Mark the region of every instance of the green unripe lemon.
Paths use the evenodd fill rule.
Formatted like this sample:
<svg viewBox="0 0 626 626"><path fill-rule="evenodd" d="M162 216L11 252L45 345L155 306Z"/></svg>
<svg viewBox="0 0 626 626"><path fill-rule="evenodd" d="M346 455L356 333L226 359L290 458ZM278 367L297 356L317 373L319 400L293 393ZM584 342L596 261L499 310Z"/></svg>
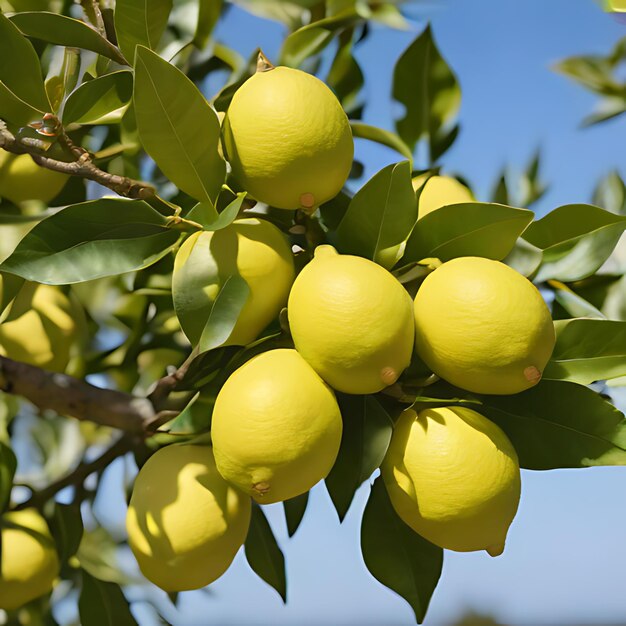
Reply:
<svg viewBox="0 0 626 626"><path fill-rule="evenodd" d="M347 117L335 95L322 81L302 71L285 67L277 67L269 70L257 72L237 90L228 109L223 128L224 143L234 178L257 200L282 209L314 208L334 197L341 189L351 169L353 157L353 140Z"/></svg>
<svg viewBox="0 0 626 626"><path fill-rule="evenodd" d="M225 482L216 469L213 454L209 447L193 445L172 445L160 450L150 457L137 476L129 506L126 521L129 543L141 570L147 579L168 592L176 592L201 588L216 580L227 570L246 538L250 520L251 508L250 498Z"/></svg>
<svg viewBox="0 0 626 626"><path fill-rule="evenodd" d="M520 472L516 451L505 433L495 424L475 411L462 407L446 407L422 410L418 415L413 409L406 409L397 421L386 457L381 467L382 476L394 508L404 522L429 541L443 548L462 552L484 550L494 557L503 552L508 529L517 511L521 489Z"/></svg>
<svg viewBox="0 0 626 626"><path fill-rule="evenodd" d="M60 567L55 546L46 522L34 508L6 513L0 521L0 529L2 540L2 551L0 561L0 609L13 610L18 608L40 596L50 592L59 573Z"/></svg>
<svg viewBox="0 0 626 626"><path fill-rule="evenodd" d="M538 382L554 348L555 331L549 310L537 288L521 274L500 262L478 257L462 257L446 262L425 278L415 297L416 349L419 356L438 376L461 388L478 393L493 394L515 394L533 386Z"/></svg>
<svg viewBox="0 0 626 626"><path fill-rule="evenodd" d="M64 371L69 362L72 342L76 329L76 324L71 304L67 297L57 288L43 284L37 286L31 301L30 308L16 319L0 324L0 354L9 358L54 371Z"/></svg>
<svg viewBox="0 0 626 626"><path fill-rule="evenodd" d="M0 197L4 197L17 204L27 200L39 200L46 203L51 201L63 188L69 179L67 175L38 166L28 154L14 155L0 149Z"/></svg>
<svg viewBox="0 0 626 626"><path fill-rule="evenodd" d="M464 185L454 178L446 176L441 176L437 175L433 176L421 175L413 179L413 187L416 191L421 189L418 201L418 219L444 206L475 201L474 197L470 190Z"/></svg>
<svg viewBox="0 0 626 626"><path fill-rule="evenodd" d="M359 394L375 393L394 383L410 362L413 348L414 328L411 298L401 284L386 270L372 261L356 256L338 254L331 246L323 245L316 249L314 259L298 274L289 297L288 310L289 325L296 349L321 377L335 389L346 393Z"/></svg>
<svg viewBox="0 0 626 626"><path fill-rule="evenodd" d="M342 435L342 421L340 411L333 392L295 350L279 349L265 352L251 359L230 376L218 394L213 411L211 432L217 468L224 478L261 503L271 503L289 499L306 492L329 473L336 459Z"/></svg>
<svg viewBox="0 0 626 626"><path fill-rule="evenodd" d="M182 327L193 345L199 341L206 319L199 312L207 310L215 300L224 281L233 274L239 274L245 281L251 291L226 345L245 345L255 340L262 330L275 318L286 304L289 292L295 276L293 257L289 243L281 231L268 221L256 218L245 218L237 220L220 231L195 233L185 241L175 259L173 278L173 293L180 315Z"/></svg>

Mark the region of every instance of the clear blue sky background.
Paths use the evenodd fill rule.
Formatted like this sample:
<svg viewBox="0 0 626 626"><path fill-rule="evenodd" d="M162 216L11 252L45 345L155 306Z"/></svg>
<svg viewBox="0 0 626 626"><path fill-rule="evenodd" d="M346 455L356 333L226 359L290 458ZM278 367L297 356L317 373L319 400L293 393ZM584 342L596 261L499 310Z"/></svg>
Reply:
<svg viewBox="0 0 626 626"><path fill-rule="evenodd" d="M443 161L445 169L467 177L480 199L486 199L503 165L522 170L538 146L542 148L545 178L551 188L538 207L542 212L569 202L589 201L596 181L614 167L626 175L626 117L586 130L579 129L580 120L591 111L596 98L550 69L554 62L568 55L608 51L619 37L626 35L626 26L603 12L595 0L435 0L414 6L411 32L400 32L378 27L356 55L366 71L366 122L392 129L391 78L395 60L429 19L442 52L458 76L463 90L462 135ZM626 623L626 600L624 566L626 559L626 470L618 468L524 473L522 499L518 515L511 528L504 556L493 559L485 554L446 553L443 576L433 598L426 625L447 625L467 609L490 613L505 624L587 624ZM324 486L314 488L305 520L295 537L288 541L280 504L265 508L286 557L288 576L288 604L283 606L277 594L250 571L241 553L227 573L211 587L210 595L198 592L181 595L180 612L167 615L174 624L414 624L408 604L368 575L359 551L359 525L369 486L362 487L344 523L340 525ZM218 39L247 55L260 45L269 57L276 59L283 27L234 9L218 29ZM357 156L366 164L366 177L400 157L392 151L359 141Z"/></svg>

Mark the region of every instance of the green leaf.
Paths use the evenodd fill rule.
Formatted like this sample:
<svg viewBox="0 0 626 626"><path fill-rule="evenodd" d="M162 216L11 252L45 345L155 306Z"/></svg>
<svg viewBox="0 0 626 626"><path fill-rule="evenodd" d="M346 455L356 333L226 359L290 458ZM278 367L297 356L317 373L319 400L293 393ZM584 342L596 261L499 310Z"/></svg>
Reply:
<svg viewBox="0 0 626 626"><path fill-rule="evenodd" d="M496 422L510 438L518 454L521 467L537 470L599 466L606 465L626 465L626 420L621 412L609 402L588 387L565 381L543 380L536 386L524 392L510 396L481 396L482 406L476 410Z"/></svg>
<svg viewBox="0 0 626 626"><path fill-rule="evenodd" d="M443 563L443 550L424 539L407 526L397 515L391 504L382 480L378 478L374 483L363 516L361 531L361 548L365 564L370 573L381 583L398 594L408 602L413 610L418 624L424 620L431 597L436 587L441 574Z"/></svg>
<svg viewBox="0 0 626 626"><path fill-rule="evenodd" d="M4 512L9 504L13 480L17 465L17 460L8 442L0 441L0 514Z"/></svg>
<svg viewBox="0 0 626 626"><path fill-rule="evenodd" d="M74 556L78 550L83 534L84 529L79 505L55 503L54 516L50 523L50 528L53 535L61 563L66 563L70 557Z"/></svg>
<svg viewBox="0 0 626 626"><path fill-rule="evenodd" d="M119 122L126 111L132 98L133 80L131 71L118 71L87 81L70 94L65 104L63 112L63 122L66 126L71 123L88 124L106 124Z"/></svg>
<svg viewBox="0 0 626 626"><path fill-rule="evenodd" d="M28 125L32 121L39 120L43 117L44 111L34 108L16 96L4 83L0 82L0 110L4 121L19 127Z"/></svg>
<svg viewBox="0 0 626 626"><path fill-rule="evenodd" d="M205 432L210 429L212 415L215 397L210 394L198 392L191 400L176 418L167 424L166 430L170 433L175 434L195 434Z"/></svg>
<svg viewBox="0 0 626 626"><path fill-rule="evenodd" d="M532 220L534 215L532 211L497 204L473 202L456 204L442 207L419 219L406 245L406 250L403 262L419 261L424 258L435 257L444 261L463 256L478 256L501 261L512 251L518 238Z"/></svg>
<svg viewBox="0 0 626 626"><path fill-rule="evenodd" d="M591 205L574 204L559 207L528 227L523 236L526 241L543 250L543 263L537 275L538 282L553 279L569 282L582 279L595 273L611 254L626 227L626 216L617 215Z"/></svg>
<svg viewBox="0 0 626 626"><path fill-rule="evenodd" d="M188 219L198 222L203 226L204 230L211 231L215 231L220 230L230 225L237 217L240 211L246 196L246 192L242 192L237 195L235 200L228 204L222 212L218 214L212 203L207 202L199 203L193 207L187 216Z"/></svg>
<svg viewBox="0 0 626 626"><path fill-rule="evenodd" d="M245 543L245 554L249 564L255 573L278 592L284 603L286 603L287 591L287 586L284 557L282 552L276 541L270 526L263 512L257 504L253 504L250 526Z"/></svg>
<svg viewBox="0 0 626 626"><path fill-rule="evenodd" d="M112 44L95 30L82 21L51 12L34 11L13 14L10 19L20 30L23 34L29 37L42 40L52 44L90 50L123 65L130 65L117 47Z"/></svg>
<svg viewBox="0 0 626 626"><path fill-rule="evenodd" d="M167 26L168 18L173 6L172 0L145 0L141 2L134 0L117 0L115 4L115 29L119 47L127 59L135 59L135 46L140 45L155 51Z"/></svg>
<svg viewBox="0 0 626 626"><path fill-rule="evenodd" d="M354 25L368 16L369 12L366 8L355 6L346 9L333 16L316 21L301 28L292 33L284 40L280 55L280 65L299 68L306 59L322 51L332 40L337 32Z"/></svg>
<svg viewBox="0 0 626 626"><path fill-rule="evenodd" d="M0 270L15 274L29 280L49 284L67 284L85 281L106 276L112 276L147 267L165 256L179 240L179 233L167 227L167 219L143 201L133 201L104 198L67 207L36 225L21 241L11 256L0 266Z"/></svg>
<svg viewBox="0 0 626 626"><path fill-rule="evenodd" d="M387 166L366 183L353 198L337 230L336 237L337 246L342 253L355 254L371 259L389 270L400 259L404 251L404 245L417 219L417 205L411 182L411 166L408 161Z"/></svg>
<svg viewBox="0 0 626 626"><path fill-rule="evenodd" d="M584 318L582 319L561 320L554 323L557 336L556 345L550 361L543 374L544 379L566 380L583 384L589 384L596 381L614 378L626 375L626 322Z"/></svg>
<svg viewBox="0 0 626 626"><path fill-rule="evenodd" d="M412 152L397 134L377 127L368 125L361 122L350 121L353 137L365 139L384 145L396 151L409 160L412 165L413 159Z"/></svg>
<svg viewBox="0 0 626 626"><path fill-rule="evenodd" d="M526 277L533 276L541 264L543 258L542 251L520 237L516 242L512 250L502 261Z"/></svg>
<svg viewBox="0 0 626 626"><path fill-rule="evenodd" d="M205 48L209 40L211 34L220 17L223 7L223 0L199 0L198 15L198 19L193 42L196 47L201 50Z"/></svg>
<svg viewBox="0 0 626 626"><path fill-rule="evenodd" d="M594 191L593 198L593 204L611 212L626 215L626 185L616 170L614 170L600 180Z"/></svg>
<svg viewBox="0 0 626 626"><path fill-rule="evenodd" d="M290 538L295 534L299 527L306 511L309 497L309 492L305 492L305 493L290 499L283 501L283 504L288 534Z"/></svg>
<svg viewBox="0 0 626 626"><path fill-rule="evenodd" d="M461 103L461 92L456 77L438 51L429 25L413 42L402 55L395 66L393 80L393 97L405 107L404 116L396 122L397 132L412 151L418 142L422 138L428 139L431 150L447 133L447 128L456 116Z"/></svg>
<svg viewBox="0 0 626 626"><path fill-rule="evenodd" d="M557 281L549 281L549 285L554 289L555 301L568 313L570 317L583 317L605 319L606 317L602 312L586 300L565 285Z"/></svg>
<svg viewBox="0 0 626 626"><path fill-rule="evenodd" d="M143 46L137 46L134 100L138 131L145 149L166 176L182 190L198 200L214 202L224 181L227 166L217 151L220 135L220 125L216 114L193 83L179 70Z"/></svg>
<svg viewBox="0 0 626 626"><path fill-rule="evenodd" d="M5 113L5 104L11 99L4 92L8 91L16 99L23 101L34 110L41 112L47 112L51 109L45 89L39 59L31 43L21 34L19 30L4 14L0 13L0 82L2 86L0 90L0 108L2 119L10 120L9 115Z"/></svg>
<svg viewBox="0 0 626 626"><path fill-rule="evenodd" d="M80 619L81 623L90 626L137 626L137 622L131 614L129 604L119 586L114 583L102 581L93 577L82 569L82 588L78 604Z"/></svg>
<svg viewBox="0 0 626 626"><path fill-rule="evenodd" d="M344 425L341 444L337 459L330 473L325 480L326 485L340 520L342 522L349 509L356 491L363 482L370 478L373 472L380 467L388 448L393 429L393 424L388 414L373 396L351 396L344 394L337 394Z"/></svg>
<svg viewBox="0 0 626 626"><path fill-rule="evenodd" d="M360 117L363 109L363 103L360 95L364 82L364 78L361 68L352 53L353 49L353 29L348 29L342 33L339 42L339 46L326 80L327 83L332 89L349 117Z"/></svg>
<svg viewBox="0 0 626 626"><path fill-rule="evenodd" d="M230 336L236 324L240 314L250 294L250 289L244 278L238 275L231 275L226 278L222 285L213 302L199 342L200 352L209 351L224 344Z"/></svg>

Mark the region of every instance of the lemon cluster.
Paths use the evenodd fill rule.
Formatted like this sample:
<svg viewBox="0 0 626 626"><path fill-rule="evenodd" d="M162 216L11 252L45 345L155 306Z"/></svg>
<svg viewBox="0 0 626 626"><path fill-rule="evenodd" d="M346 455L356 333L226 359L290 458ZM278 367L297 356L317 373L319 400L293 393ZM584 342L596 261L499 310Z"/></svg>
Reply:
<svg viewBox="0 0 626 626"><path fill-rule="evenodd" d="M230 375L214 400L210 447L190 444L170 446L155 453L138 474L127 517L129 543L145 576L168 592L204 587L226 571L246 537L252 500L262 504L284 501L305 493L329 474L338 454L344 425L335 393L373 394L395 385L416 354L439 377L471 393L516 394L538 382L556 341L550 313L539 292L528 280L501 262L468 256L445 262L424 279L414 299L390 272L366 258L340 254L330 245L321 245L296 277L290 246L280 231L261 217L238 220L220 232L194 235L182 246L174 267L174 288L206 262L210 272L239 273L251 291L227 344L243 345L252 342L285 305L294 348L268 350L250 359ZM501 553L520 498L520 471L516 452L504 432L481 414L464 407L450 406L419 411L409 408L398 419L381 472L394 509L411 528L438 546L459 551L487 550L493 556ZM316 79L296 70L275 68L252 77L236 93L224 123L225 148L236 179L259 200L277 207L311 209L336 194L344 183L352 156L352 138L342 109L330 91ZM415 183L429 203L423 213L437 209L437 193L452 189L457 203L472 200L470 190L438 178ZM186 311L200 310L216 295L206 292L189 295ZM188 335L200 333L187 319Z"/></svg>

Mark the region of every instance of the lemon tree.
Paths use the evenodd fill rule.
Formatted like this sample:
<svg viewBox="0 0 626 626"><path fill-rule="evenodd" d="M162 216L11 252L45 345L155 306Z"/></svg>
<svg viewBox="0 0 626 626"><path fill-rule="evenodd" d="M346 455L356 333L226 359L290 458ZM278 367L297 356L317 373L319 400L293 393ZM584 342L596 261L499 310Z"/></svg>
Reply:
<svg viewBox="0 0 626 626"><path fill-rule="evenodd" d="M626 464L626 419L613 399L613 390L626 384L626 185L615 171L600 180L593 196L537 216L532 207L545 191L539 153L516 179L501 175L491 197L481 197L462 173L448 170L446 156L458 136L462 89L426 25L396 61L388 105L399 104L393 130L363 122L368 68L361 67L355 47L371 36L372 26L401 30L408 23L402 2L239 1L243 9L279 23L284 36L271 59L259 49L247 59L215 35L232 2L203 0L97 1L76 6L49 1L0 0L0 619L12 624L51 623L60 603L70 604L88 626L137 624L136 603L179 602L179 594L205 587L226 573L240 549L253 572L289 602L285 557L262 506L281 502L290 538L308 512L308 492L322 481L342 522L361 484L371 488L359 531L363 561L374 578L406 600L421 623L441 575L444 550L503 553L508 529L520 505L520 471ZM587 120L597 124L626 110L618 69L625 48L622 42L604 59L577 57L564 60L557 69L595 91L610 105ZM392 161L365 181L358 148L365 141L394 155ZM98 515L98 503L111 496L111 477L124 473L116 487L123 512L115 524Z"/></svg>

